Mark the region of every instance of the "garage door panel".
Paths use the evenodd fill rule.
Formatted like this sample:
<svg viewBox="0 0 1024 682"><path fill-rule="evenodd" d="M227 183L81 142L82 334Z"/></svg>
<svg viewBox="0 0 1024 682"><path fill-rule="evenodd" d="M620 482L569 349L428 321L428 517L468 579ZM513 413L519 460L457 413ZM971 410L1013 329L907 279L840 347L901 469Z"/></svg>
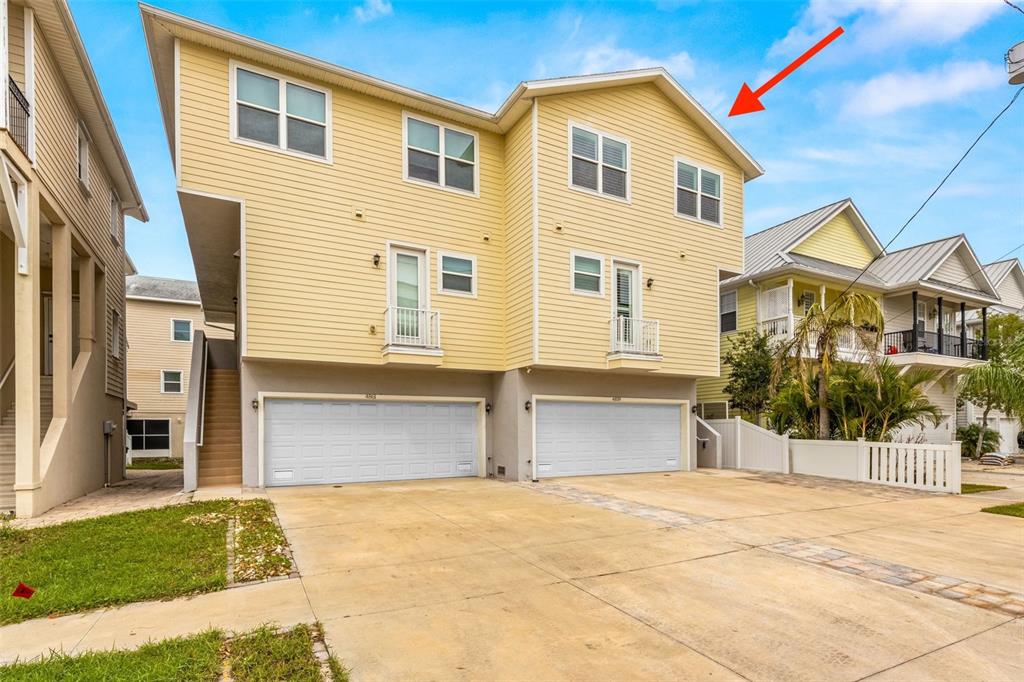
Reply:
<svg viewBox="0 0 1024 682"><path fill-rule="evenodd" d="M392 480L477 475L477 405L416 402L376 402L268 399L265 403L265 484L270 485L290 485Z"/></svg>
<svg viewBox="0 0 1024 682"><path fill-rule="evenodd" d="M541 401L538 405L536 431L538 475L544 477L628 473L677 470L680 465L681 431L681 412L678 404L595 403L591 402Z"/></svg>

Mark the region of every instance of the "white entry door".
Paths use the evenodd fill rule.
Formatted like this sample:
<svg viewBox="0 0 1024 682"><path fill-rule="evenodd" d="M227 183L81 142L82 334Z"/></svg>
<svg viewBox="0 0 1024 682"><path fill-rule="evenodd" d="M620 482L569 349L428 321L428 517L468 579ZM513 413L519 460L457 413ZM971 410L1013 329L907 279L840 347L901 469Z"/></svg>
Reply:
<svg viewBox="0 0 1024 682"><path fill-rule="evenodd" d="M264 485L272 486L475 476L478 472L478 404L471 403L266 399L264 418Z"/></svg>
<svg viewBox="0 0 1024 682"><path fill-rule="evenodd" d="M683 461L682 412L679 404L585 402L544 400L538 402L536 417L536 452L538 477L568 476L680 470Z"/></svg>
<svg viewBox="0 0 1024 682"><path fill-rule="evenodd" d="M427 257L425 252L409 249L397 249L392 249L390 284L391 304L394 310L392 321L392 342L396 344L417 346L426 345L425 340L427 335L428 281L427 275L428 271Z"/></svg>

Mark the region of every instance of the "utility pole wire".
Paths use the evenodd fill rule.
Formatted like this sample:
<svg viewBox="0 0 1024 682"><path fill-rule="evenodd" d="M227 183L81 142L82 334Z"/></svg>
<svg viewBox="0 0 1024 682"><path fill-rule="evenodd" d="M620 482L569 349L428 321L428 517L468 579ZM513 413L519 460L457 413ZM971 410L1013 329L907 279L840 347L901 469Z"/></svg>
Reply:
<svg viewBox="0 0 1024 682"><path fill-rule="evenodd" d="M858 274L840 295L839 299L847 293L905 230L936 194L985 135L1016 101L1024 89L1024 85L1017 89L1010 101L980 133L960 158L918 208L889 241L885 244L881 253L875 255L867 265L862 268Z"/></svg>
<svg viewBox="0 0 1024 682"><path fill-rule="evenodd" d="M1008 6L1024 14L1024 10L1020 6L1016 5L1008 0L1003 0L1004 3Z"/></svg>

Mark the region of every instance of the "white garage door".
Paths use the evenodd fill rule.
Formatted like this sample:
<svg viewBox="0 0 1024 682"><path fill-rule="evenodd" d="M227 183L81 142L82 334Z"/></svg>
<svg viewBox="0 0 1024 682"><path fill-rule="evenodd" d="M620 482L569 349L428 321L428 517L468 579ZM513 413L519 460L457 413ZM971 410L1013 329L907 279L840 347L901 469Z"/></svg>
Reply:
<svg viewBox="0 0 1024 682"><path fill-rule="evenodd" d="M611 403L542 401L537 404L536 423L537 474L541 477L647 472L679 470L681 461L681 410L679 404Z"/></svg>
<svg viewBox="0 0 1024 682"><path fill-rule="evenodd" d="M475 476L478 469L477 406L470 403L448 403L267 399L265 403L264 429L265 485L271 486Z"/></svg>

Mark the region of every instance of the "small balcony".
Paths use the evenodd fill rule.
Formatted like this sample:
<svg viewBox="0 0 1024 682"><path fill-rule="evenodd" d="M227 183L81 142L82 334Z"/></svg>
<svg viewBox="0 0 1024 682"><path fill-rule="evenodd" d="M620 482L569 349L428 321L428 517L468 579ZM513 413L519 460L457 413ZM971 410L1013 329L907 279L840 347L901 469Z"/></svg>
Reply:
<svg viewBox="0 0 1024 682"><path fill-rule="evenodd" d="M619 316L609 320L610 338L609 367L625 369L655 369L647 363L661 360L659 341L660 330L659 321Z"/></svg>
<svg viewBox="0 0 1024 682"><path fill-rule="evenodd" d="M984 341L977 339L962 338L958 335L943 334L940 336L937 332L917 330L916 335L914 329L884 333L883 348L886 355L895 355L905 353L925 353L951 357L979 360L986 359L985 345Z"/></svg>
<svg viewBox="0 0 1024 682"><path fill-rule="evenodd" d="M442 353L440 335L440 313L436 310L407 308L392 306L385 309L386 344L384 350L384 359L388 362L399 362L405 364L417 364L440 365Z"/></svg>
<svg viewBox="0 0 1024 682"><path fill-rule="evenodd" d="M761 332L768 335L772 342L784 342L793 338L793 328L802 320L800 316L791 317L787 315L761 321L759 328ZM872 350L864 346L857 337L853 330L848 330L840 336L838 346L840 359L853 362L864 362L868 360L868 355ZM803 351L806 356L811 358L816 357L817 351L815 339L812 339Z"/></svg>
<svg viewBox="0 0 1024 682"><path fill-rule="evenodd" d="M9 133L23 153L28 154L28 146L31 110L29 102L13 78L9 77L8 98L8 129Z"/></svg>

